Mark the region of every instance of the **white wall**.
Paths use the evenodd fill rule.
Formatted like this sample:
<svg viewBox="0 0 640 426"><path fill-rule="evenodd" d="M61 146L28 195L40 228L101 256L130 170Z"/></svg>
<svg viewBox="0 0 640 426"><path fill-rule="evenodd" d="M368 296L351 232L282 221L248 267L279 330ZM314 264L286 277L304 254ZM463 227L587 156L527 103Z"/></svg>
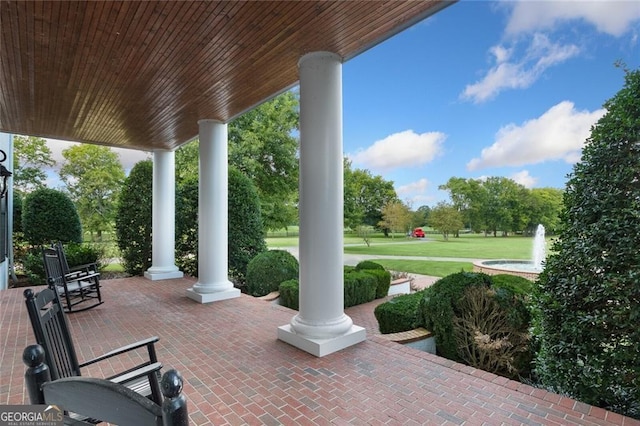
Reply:
<svg viewBox="0 0 640 426"><path fill-rule="evenodd" d="M4 133L0 133L0 148L7 156L6 160L2 163L8 170L12 171L13 167L12 148L12 135ZM0 290L8 289L9 262L6 257L0 260ZM11 188L7 192L6 196L9 200L8 208L9 226L12 224L12 198L13 194ZM9 241L11 241L12 228L7 230L7 234L9 237ZM9 250L12 249L11 244L9 244ZM12 183L12 179L9 179L9 183ZM0 226L5 226L1 222Z"/></svg>

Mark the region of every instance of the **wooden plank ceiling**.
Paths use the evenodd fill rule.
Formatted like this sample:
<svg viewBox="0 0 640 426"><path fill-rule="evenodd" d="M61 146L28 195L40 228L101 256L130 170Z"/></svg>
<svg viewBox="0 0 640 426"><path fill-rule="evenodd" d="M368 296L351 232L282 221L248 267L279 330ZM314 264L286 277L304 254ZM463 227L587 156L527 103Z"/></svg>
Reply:
<svg viewBox="0 0 640 426"><path fill-rule="evenodd" d="M2 1L0 5L0 131L5 132L147 150L176 148L198 134L197 120L207 118L225 122L297 83L297 62L304 53L323 50L335 52L347 60L449 4L442 1L197 1Z"/></svg>

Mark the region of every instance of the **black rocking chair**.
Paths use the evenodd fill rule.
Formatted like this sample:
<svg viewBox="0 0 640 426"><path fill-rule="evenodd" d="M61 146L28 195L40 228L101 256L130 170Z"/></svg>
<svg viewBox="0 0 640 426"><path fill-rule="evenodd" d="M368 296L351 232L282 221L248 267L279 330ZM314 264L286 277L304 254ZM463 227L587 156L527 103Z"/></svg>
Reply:
<svg viewBox="0 0 640 426"><path fill-rule="evenodd" d="M50 405L50 416L56 416L56 420L63 420L64 424L83 425L91 425L98 422L107 422L120 425L153 426L188 426L189 422L187 400L181 392L183 387L183 377L175 370L169 370L162 377L162 389L165 399L162 404L158 404L123 386L107 380L81 377L74 377L52 380L47 366L44 362L45 352L39 344L26 347L23 353L23 360L28 367L25 376L26 387L32 404ZM65 408L64 414L60 407Z"/></svg>
<svg viewBox="0 0 640 426"><path fill-rule="evenodd" d="M111 351L99 357L80 363L77 358L67 318L61 305L60 299L55 289L51 286L42 290L36 294L29 288L24 291L25 301L37 344L44 348L47 363L53 380L69 377L81 376L81 368L139 349L146 348L148 360L136 366L114 376L105 379L121 384L159 404L163 403L158 380L158 376L162 365L158 363L154 344L159 340L156 336Z"/></svg>
<svg viewBox="0 0 640 426"><path fill-rule="evenodd" d="M99 273L94 265L84 265L79 268L69 269L64 253L61 245L57 245L53 248L42 248L44 266L48 283L54 285L60 297L64 302L66 312L76 312L86 310L97 306L103 303L100 288Z"/></svg>

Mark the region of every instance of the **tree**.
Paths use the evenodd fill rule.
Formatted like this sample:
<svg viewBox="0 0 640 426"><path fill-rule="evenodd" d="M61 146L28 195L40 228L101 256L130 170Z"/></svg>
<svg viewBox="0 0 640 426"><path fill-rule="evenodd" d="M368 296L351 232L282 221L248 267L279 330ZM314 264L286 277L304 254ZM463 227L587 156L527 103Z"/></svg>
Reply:
<svg viewBox="0 0 640 426"><path fill-rule="evenodd" d="M126 272L132 275L142 275L151 265L152 257L152 186L153 164L150 159L136 163L125 180L119 195L115 219L115 228L117 241L123 260L123 265Z"/></svg>
<svg viewBox="0 0 640 426"><path fill-rule="evenodd" d="M419 227L421 226L425 226L428 222L431 211L430 207L426 205L422 205L413 213L412 224Z"/></svg>
<svg viewBox="0 0 640 426"><path fill-rule="evenodd" d="M231 122L229 126L229 162L252 180L257 189L260 201L264 229L282 229L293 223L297 215L298 165L298 141L294 134L298 127L299 120L298 97L294 92L289 91L247 112Z"/></svg>
<svg viewBox="0 0 640 426"><path fill-rule="evenodd" d="M60 171L60 177L65 183L72 199L76 203L80 217L86 229L92 233L96 232L100 240L102 232L112 227L116 212L116 197L120 190L125 178L125 173L117 155L109 148L95 145L81 144L65 149L62 153L65 161Z"/></svg>
<svg viewBox="0 0 640 426"><path fill-rule="evenodd" d="M295 222L297 215L298 169L298 140L294 135L297 128L299 119L297 94L291 92L287 92L270 101L266 102L242 115L229 123L228 130L229 145L228 149L229 163L250 178L257 188L260 201L264 229L282 229ZM198 176L199 142L194 141L176 150L176 178L178 182Z"/></svg>
<svg viewBox="0 0 640 426"><path fill-rule="evenodd" d="M33 246L48 244L55 240L64 243L73 242L82 243L82 230L78 214L74 205L67 195L59 191L47 188L41 188L32 192L25 197L22 218L22 223L25 240Z"/></svg>
<svg viewBox="0 0 640 426"><path fill-rule="evenodd" d="M14 150L13 167L13 182L14 188L23 193L29 193L36 189L45 187L47 176L44 169L55 165L55 161L51 157L51 150L47 145L45 139L36 137L15 135L13 139Z"/></svg>
<svg viewBox="0 0 640 426"><path fill-rule="evenodd" d="M533 234L538 224L542 224L545 228L548 234L555 234L560 226L560 214L562 210L563 202L563 190L555 188L534 188L530 190L530 203L527 207L530 213L529 217L528 232Z"/></svg>
<svg viewBox="0 0 640 426"><path fill-rule="evenodd" d="M443 234L443 238L447 241L450 233L456 233L463 225L462 214L451 204L443 202L439 202L431 211L429 219L429 225Z"/></svg>
<svg viewBox="0 0 640 426"><path fill-rule="evenodd" d="M536 300L538 316L536 331L540 344L536 365L536 371L543 385L582 401L640 419L640 328L638 324L640 311L640 190L640 69L625 74L625 85L614 97L605 102L606 113L592 128L582 153L582 158L574 167L566 186L560 232L540 277Z"/></svg>
<svg viewBox="0 0 640 426"><path fill-rule="evenodd" d="M386 181L380 175L374 176L367 170L352 169L350 160L344 159L344 215L345 225L353 229L362 224L373 226L377 226L382 219L382 208L390 201L398 200L392 181ZM385 227L385 234L387 230Z"/></svg>
<svg viewBox="0 0 640 426"><path fill-rule="evenodd" d="M485 229L485 225L483 211L486 205L486 192L482 185L482 180L451 177L446 184L439 186L439 189L448 191L454 207L462 214L464 227L471 229L476 232L478 232Z"/></svg>
<svg viewBox="0 0 640 426"><path fill-rule="evenodd" d="M228 256L229 274L239 288L244 288L247 265L255 256L267 250L260 211L260 203L255 186L249 178L233 167L229 167L228 183ZM198 180L192 177L180 183L177 190L176 227L176 264L185 272L197 277L198 257Z"/></svg>
<svg viewBox="0 0 640 426"><path fill-rule="evenodd" d="M385 229L385 228L391 230L393 236L394 232L404 232L410 224L412 216L408 207L401 202L393 200L386 203L382 209L382 214L383 220L378 223L378 227Z"/></svg>

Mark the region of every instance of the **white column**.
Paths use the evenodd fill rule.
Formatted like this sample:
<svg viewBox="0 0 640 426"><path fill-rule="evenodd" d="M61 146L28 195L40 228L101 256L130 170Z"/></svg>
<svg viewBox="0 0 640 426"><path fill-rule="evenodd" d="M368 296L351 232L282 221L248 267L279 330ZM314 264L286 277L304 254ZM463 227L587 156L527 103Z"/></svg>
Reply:
<svg viewBox="0 0 640 426"><path fill-rule="evenodd" d="M343 156L342 133L342 68L340 56L329 52L315 52L303 56L299 62L300 92L300 210L299 258L300 262L299 312L289 324L278 328L278 338L316 356L324 356L367 339L365 329L354 325L351 319L344 312L343 253Z"/></svg>
<svg viewBox="0 0 640 426"><path fill-rule="evenodd" d="M201 303L206 303L238 297L240 293L228 279L228 159L227 151L228 137L226 124L213 120L199 120L199 200L198 215L199 219L198 246L198 281L192 288L187 290L188 297Z"/></svg>
<svg viewBox="0 0 640 426"><path fill-rule="evenodd" d="M145 277L151 280L158 280L178 278L184 277L175 264L175 153L171 151L153 151L153 183L152 206L152 266L144 273Z"/></svg>

